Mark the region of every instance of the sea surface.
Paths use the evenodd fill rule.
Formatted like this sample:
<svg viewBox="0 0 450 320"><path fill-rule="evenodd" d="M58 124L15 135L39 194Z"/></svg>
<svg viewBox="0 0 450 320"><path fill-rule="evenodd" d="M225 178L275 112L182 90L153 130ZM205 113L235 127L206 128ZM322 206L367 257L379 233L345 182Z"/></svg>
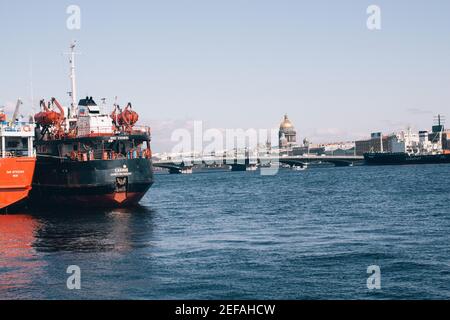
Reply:
<svg viewBox="0 0 450 320"><path fill-rule="evenodd" d="M407 166L328 168L313 168L303 171L283 170L275 176L262 176L257 172L226 173L222 172L187 175L156 175L157 182L143 200L141 207L127 210L95 211L79 211L74 204L68 203L66 208L57 208L44 212L26 212L0 216L0 299L450 299L450 165L420 165ZM379 266L381 271L381 290L369 290L367 286L367 268L373 265ZM81 290L69 290L66 283L69 276L66 272L70 265L80 266L81 274Z"/></svg>

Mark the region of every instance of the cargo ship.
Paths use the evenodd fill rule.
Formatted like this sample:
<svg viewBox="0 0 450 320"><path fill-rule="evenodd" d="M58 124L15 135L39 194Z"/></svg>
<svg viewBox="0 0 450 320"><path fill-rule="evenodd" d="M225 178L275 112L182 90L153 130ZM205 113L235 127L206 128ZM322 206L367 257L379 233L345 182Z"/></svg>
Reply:
<svg viewBox="0 0 450 320"><path fill-rule="evenodd" d="M18 121L17 117L19 108L22 103L19 99L14 115L9 122L6 115L1 109L0 112L0 207L0 212L6 212L9 210L23 206L25 204L32 186L32 181L35 168L36 159L33 147L34 127L34 123L22 122Z"/></svg>
<svg viewBox="0 0 450 320"><path fill-rule="evenodd" d="M439 164L450 163L450 152L447 152L439 154L419 154L397 153L366 153L364 156L366 164L371 165L397 165L420 164Z"/></svg>
<svg viewBox="0 0 450 320"><path fill-rule="evenodd" d="M433 126L431 132L425 131L421 131L413 134L409 128L408 131L392 135L388 137L388 151L370 152L364 154L365 162L368 165L398 165L421 164L443 164L450 163L450 132L445 130L440 114L437 118L437 124ZM380 141L383 139L380 135Z"/></svg>
<svg viewBox="0 0 450 320"><path fill-rule="evenodd" d="M64 107L53 97L46 103L43 99L40 103L41 111L35 115L36 129L35 143L37 155L36 169L31 196L32 204L41 205L76 207L123 207L137 205L153 184L153 173L150 128L136 125L140 116L133 110L130 102L124 109L114 102L112 113L107 113L105 99L103 99L103 105L98 105L91 96L77 101L74 60L75 56L75 44L72 43L70 57L72 90L69 94L72 99L71 107Z"/></svg>

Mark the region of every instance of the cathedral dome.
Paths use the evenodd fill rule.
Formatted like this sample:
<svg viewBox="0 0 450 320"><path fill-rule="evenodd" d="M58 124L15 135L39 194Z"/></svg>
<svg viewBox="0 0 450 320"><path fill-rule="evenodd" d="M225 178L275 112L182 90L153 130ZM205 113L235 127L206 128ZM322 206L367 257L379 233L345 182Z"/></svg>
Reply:
<svg viewBox="0 0 450 320"><path fill-rule="evenodd" d="M287 115L286 114L283 121L280 125L279 136L279 146L282 150L283 149L296 145L296 138L297 134L295 129L292 123L289 119Z"/></svg>
<svg viewBox="0 0 450 320"><path fill-rule="evenodd" d="M289 119L287 115L285 115L284 119L280 126L280 130L294 129L294 127L290 120Z"/></svg>

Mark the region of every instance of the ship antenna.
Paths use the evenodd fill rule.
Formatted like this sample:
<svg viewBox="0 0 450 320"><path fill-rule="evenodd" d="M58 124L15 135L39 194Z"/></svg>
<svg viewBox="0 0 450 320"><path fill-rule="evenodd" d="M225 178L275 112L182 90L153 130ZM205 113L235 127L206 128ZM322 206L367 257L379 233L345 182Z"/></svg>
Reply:
<svg viewBox="0 0 450 320"><path fill-rule="evenodd" d="M116 125L118 122L118 116L117 112L118 108L118 98L119 97L115 96L114 108L115 120L114 118Z"/></svg>
<svg viewBox="0 0 450 320"><path fill-rule="evenodd" d="M30 60L30 75L29 73L30 79L30 93L31 107L33 114L37 111L36 110L34 104L34 93L33 76L33 59L31 55ZM32 117L33 119L34 121L34 117Z"/></svg>

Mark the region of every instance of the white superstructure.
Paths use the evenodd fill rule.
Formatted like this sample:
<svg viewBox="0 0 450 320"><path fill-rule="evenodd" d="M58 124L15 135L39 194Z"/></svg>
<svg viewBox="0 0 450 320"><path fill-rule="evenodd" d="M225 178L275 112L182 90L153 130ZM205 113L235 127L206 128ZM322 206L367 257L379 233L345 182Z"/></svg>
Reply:
<svg viewBox="0 0 450 320"><path fill-rule="evenodd" d="M440 138L435 141L430 141L429 137L430 133L427 131L421 131L418 133L413 133L410 128L406 131L402 131L398 133L392 134L389 138L390 148L390 152L395 153L422 154L435 154L442 153L443 146L442 145L442 139Z"/></svg>
<svg viewBox="0 0 450 320"><path fill-rule="evenodd" d="M92 97L86 97L86 99L82 99L78 105L77 132L77 136L80 137L96 135L103 134L114 134L113 121L110 115L102 113L100 107L96 105Z"/></svg>
<svg viewBox="0 0 450 320"><path fill-rule="evenodd" d="M0 122L0 158L13 157L33 157L34 155L33 141L34 137L34 130L35 126L31 123L17 122Z"/></svg>

